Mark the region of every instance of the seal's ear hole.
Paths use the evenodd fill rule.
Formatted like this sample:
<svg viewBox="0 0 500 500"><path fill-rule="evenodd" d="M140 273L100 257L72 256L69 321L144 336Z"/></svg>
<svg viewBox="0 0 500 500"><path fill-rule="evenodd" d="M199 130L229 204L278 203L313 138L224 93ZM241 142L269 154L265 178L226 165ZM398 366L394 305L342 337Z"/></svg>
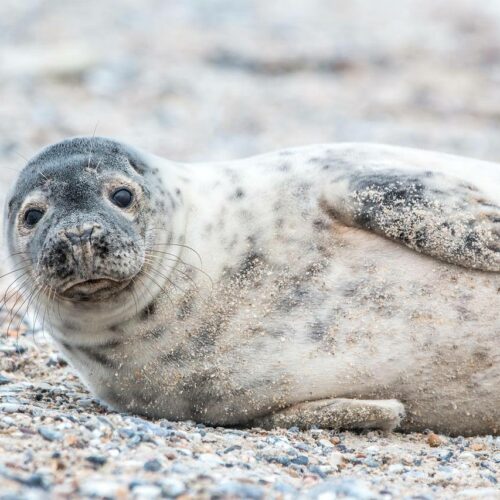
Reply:
<svg viewBox="0 0 500 500"><path fill-rule="evenodd" d="M133 200L133 196L131 191L125 188L120 188L116 190L111 194L111 201L116 205L121 208L126 208L130 206Z"/></svg>
<svg viewBox="0 0 500 500"><path fill-rule="evenodd" d="M28 227L33 227L40 221L44 214L43 210L33 208L27 210L24 215L24 219L25 223Z"/></svg>

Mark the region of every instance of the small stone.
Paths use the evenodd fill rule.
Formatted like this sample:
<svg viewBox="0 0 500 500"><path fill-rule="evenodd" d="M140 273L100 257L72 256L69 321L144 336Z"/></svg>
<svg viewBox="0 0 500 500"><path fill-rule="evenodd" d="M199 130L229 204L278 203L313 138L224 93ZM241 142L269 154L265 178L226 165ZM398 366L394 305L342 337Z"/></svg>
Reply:
<svg viewBox="0 0 500 500"><path fill-rule="evenodd" d="M497 484L498 482L498 481L495 476L491 475L492 474L489 474L482 476L493 484Z"/></svg>
<svg viewBox="0 0 500 500"><path fill-rule="evenodd" d="M90 463L96 466L102 466L107 462L107 458L103 456L95 455L91 455L85 458Z"/></svg>
<svg viewBox="0 0 500 500"><path fill-rule="evenodd" d="M48 362L47 360L46 365L46 366L51 367L60 367L67 366L67 363L65 359L61 357L62 356L58 353L54 353L49 356Z"/></svg>
<svg viewBox="0 0 500 500"><path fill-rule="evenodd" d="M236 450L240 450L243 448L239 445L232 445L224 450L223 453L226 454Z"/></svg>
<svg viewBox="0 0 500 500"><path fill-rule="evenodd" d="M327 459L330 465L330 466L334 467L338 469L344 462L344 460L342 454L337 452L330 452Z"/></svg>
<svg viewBox="0 0 500 500"><path fill-rule="evenodd" d="M304 452L308 452L312 449L307 444L303 443L296 443L295 446L295 448Z"/></svg>
<svg viewBox="0 0 500 500"><path fill-rule="evenodd" d="M341 440L338 436L333 436L331 439L332 444L336 445L340 444Z"/></svg>
<svg viewBox="0 0 500 500"><path fill-rule="evenodd" d="M388 470L391 473L401 474L404 470L404 466L403 465L398 463L399 464L393 464L389 465Z"/></svg>
<svg viewBox="0 0 500 500"><path fill-rule="evenodd" d="M127 428L123 428L118 430L118 433L121 437L126 438L131 438L135 436L136 435L136 431L132 429Z"/></svg>
<svg viewBox="0 0 500 500"><path fill-rule="evenodd" d="M444 466L442 465L438 467L438 469L439 471L447 475L452 475L456 473L456 469L453 468L449 466Z"/></svg>
<svg viewBox="0 0 500 500"><path fill-rule="evenodd" d="M59 432L47 427L40 427L38 430L39 433L45 440L53 442L54 441L58 441L62 440L62 434Z"/></svg>
<svg viewBox="0 0 500 500"><path fill-rule="evenodd" d="M222 464L223 462L219 456L215 454L211 453L200 453L198 456L198 460L206 466L209 467L215 467Z"/></svg>
<svg viewBox="0 0 500 500"><path fill-rule="evenodd" d="M127 444L128 447L130 448L134 448L139 445L139 444L141 441L141 437L140 435L136 435L130 439Z"/></svg>
<svg viewBox="0 0 500 500"><path fill-rule="evenodd" d="M137 485L133 490L134 498L137 499L142 499L147 500L161 497L162 493L162 489L158 486L150 484Z"/></svg>
<svg viewBox="0 0 500 500"><path fill-rule="evenodd" d="M405 477L417 479L425 479L428 477L426 473L421 471L414 470L410 470L406 472L402 475Z"/></svg>
<svg viewBox="0 0 500 500"><path fill-rule="evenodd" d="M315 465L309 467L309 471L314 474L317 474L319 477L323 479L327 477L327 475L321 466Z"/></svg>
<svg viewBox="0 0 500 500"><path fill-rule="evenodd" d="M89 398L83 398L78 401L78 405L84 408L87 408L93 405L93 399Z"/></svg>
<svg viewBox="0 0 500 500"><path fill-rule="evenodd" d="M145 470L151 472L157 472L161 470L162 466L159 460L155 459L152 459L145 462L144 467Z"/></svg>
<svg viewBox="0 0 500 500"><path fill-rule="evenodd" d="M308 498L331 500L339 498L346 498L360 500L371 500L376 498L370 490L367 484L356 479L348 478L340 478L338 479L325 481L320 483L308 492Z"/></svg>
<svg viewBox="0 0 500 500"><path fill-rule="evenodd" d="M367 465L368 467L375 468L380 467L380 463L377 461L371 458L368 458L363 461L364 465Z"/></svg>
<svg viewBox="0 0 500 500"><path fill-rule="evenodd" d="M134 479L129 483L128 487L130 491L132 491L141 486L143 486L149 484L149 483L139 479Z"/></svg>
<svg viewBox="0 0 500 500"><path fill-rule="evenodd" d="M2 403L4 404L0 404L0 413L21 413L25 408L24 406L16 404L10 403Z"/></svg>
<svg viewBox="0 0 500 500"><path fill-rule="evenodd" d="M291 462L290 458L286 456L276 456L272 455L274 456L267 456L266 455L265 460L271 463L278 463L284 466L289 466Z"/></svg>
<svg viewBox="0 0 500 500"><path fill-rule="evenodd" d="M481 462L480 463L480 467L485 468L493 472L495 472L494 468L493 467L490 463L483 461Z"/></svg>
<svg viewBox="0 0 500 500"><path fill-rule="evenodd" d="M278 492L283 494L286 495L286 498L291 497L291 498L295 498L299 495L297 495L297 490L292 486L288 484L281 482L277 482L273 484L273 489Z"/></svg>
<svg viewBox="0 0 500 500"><path fill-rule="evenodd" d="M325 448L329 449L333 447L333 446L332 442L326 439L321 439L320 441L319 439L319 444L324 448Z"/></svg>
<svg viewBox="0 0 500 500"><path fill-rule="evenodd" d="M440 437L436 434L431 432L428 436L427 439L427 443L432 447L439 447L442 443L442 441Z"/></svg>
<svg viewBox="0 0 500 500"><path fill-rule="evenodd" d="M13 426L17 425L17 421L11 417L5 416L1 419L1 421L2 423L8 426Z"/></svg>
<svg viewBox="0 0 500 500"><path fill-rule="evenodd" d="M476 458L474 454L470 452L462 452L459 456L460 459L463 460L475 460Z"/></svg>
<svg viewBox="0 0 500 500"><path fill-rule="evenodd" d="M103 498L114 498L118 497L123 498L127 498L127 493L126 488L119 483L108 480L96 480L92 481L87 481L81 484L79 493L83 496Z"/></svg>
<svg viewBox="0 0 500 500"><path fill-rule="evenodd" d="M11 383L11 379L8 378L0 374L0 385L3 385Z"/></svg>
<svg viewBox="0 0 500 500"><path fill-rule="evenodd" d="M244 484L237 482L228 482L223 484L216 488L216 490L212 492L211 498L240 498L258 500L264 498L264 494L261 487L249 484Z"/></svg>
<svg viewBox="0 0 500 500"><path fill-rule="evenodd" d="M169 478L161 481L159 484L163 495L169 498L173 498L181 495L186 492L186 487L184 483L180 480L175 478Z"/></svg>
<svg viewBox="0 0 500 500"><path fill-rule="evenodd" d="M470 446L470 448L474 451L482 451L486 449L486 444L484 443L472 443Z"/></svg>
<svg viewBox="0 0 500 500"><path fill-rule="evenodd" d="M15 477L13 478L22 484L29 487L36 488L40 488L46 490L50 487L46 479L41 474L35 473L23 479Z"/></svg>
<svg viewBox="0 0 500 500"><path fill-rule="evenodd" d="M458 491L457 496L458 498L471 499L494 499L498 498L498 488L484 488L470 488Z"/></svg>
<svg viewBox="0 0 500 500"><path fill-rule="evenodd" d="M22 354L26 352L27 348L18 344L14 346L0 344L0 352L1 352L8 355L13 354Z"/></svg>
<svg viewBox="0 0 500 500"><path fill-rule="evenodd" d="M308 465L309 461L308 457L304 455L299 455L291 460L291 463L298 465Z"/></svg>
<svg viewBox="0 0 500 500"><path fill-rule="evenodd" d="M453 452L450 450L443 450L438 453L438 459L441 461L445 462L449 462L450 460L453 456Z"/></svg>

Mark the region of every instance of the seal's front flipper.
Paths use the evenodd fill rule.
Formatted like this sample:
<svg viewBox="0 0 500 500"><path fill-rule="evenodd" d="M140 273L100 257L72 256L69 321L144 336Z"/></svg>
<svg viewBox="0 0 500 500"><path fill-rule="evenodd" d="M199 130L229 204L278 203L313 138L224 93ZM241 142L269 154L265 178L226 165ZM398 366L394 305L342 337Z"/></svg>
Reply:
<svg viewBox="0 0 500 500"><path fill-rule="evenodd" d="M385 166L384 161L372 166L369 162L361 166L355 165L325 188L322 204L328 214L346 224L375 232L405 245L417 251L437 258L443 261L479 270L500 272L500 199L493 199L472 184L438 169L413 168L411 161L404 163L404 155L400 152L400 157Z"/></svg>
<svg viewBox="0 0 500 500"><path fill-rule="evenodd" d="M367 400L345 399L326 399L310 402L300 403L252 422L253 425L268 429L278 427L288 428L296 426L303 430L314 426L322 428L341 430L362 430L373 429L391 431L399 425L405 413L403 404L396 400Z"/></svg>

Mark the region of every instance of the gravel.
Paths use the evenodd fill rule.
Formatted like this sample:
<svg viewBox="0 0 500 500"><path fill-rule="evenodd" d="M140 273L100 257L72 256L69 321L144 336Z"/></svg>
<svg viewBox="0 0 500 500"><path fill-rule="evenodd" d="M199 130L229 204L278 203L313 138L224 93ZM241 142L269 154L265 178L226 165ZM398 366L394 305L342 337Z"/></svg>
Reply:
<svg viewBox="0 0 500 500"><path fill-rule="evenodd" d="M172 0L59 2L3 0L0 4L0 195L27 158L42 146L66 136L94 133L114 136L173 159L187 161L228 159L301 144L337 141L377 141L444 151L500 161L499 125L500 121L500 1L478 2L471 0L274 0L214 0L209 2ZM29 322L18 316L12 321L5 308L0 308L0 500L60 498L143 499L166 498L259 498L370 499L499 498L500 437L488 436L468 438L426 434L339 433L318 429L302 432L295 428L275 430L210 428L193 422L151 421L107 410L94 399L54 347L46 330L32 331ZM0 284L4 291L13 281L9 275Z"/></svg>
<svg viewBox="0 0 500 500"><path fill-rule="evenodd" d="M438 435L429 440L433 433L407 434L371 432L358 434L317 429L301 432L294 428L277 430L213 428L191 422L172 422L165 420L146 420L136 416L109 411L91 397L67 365L47 366L54 353L50 338L42 332L33 333L28 329L17 339L10 337L0 340L5 346L17 342L25 348L21 355L17 352L0 357L0 371L10 381L0 386L0 498L135 498L140 499L163 498L312 498L316 499L345 498L365 499L390 498L496 498L499 491L500 437L488 436L467 438Z"/></svg>

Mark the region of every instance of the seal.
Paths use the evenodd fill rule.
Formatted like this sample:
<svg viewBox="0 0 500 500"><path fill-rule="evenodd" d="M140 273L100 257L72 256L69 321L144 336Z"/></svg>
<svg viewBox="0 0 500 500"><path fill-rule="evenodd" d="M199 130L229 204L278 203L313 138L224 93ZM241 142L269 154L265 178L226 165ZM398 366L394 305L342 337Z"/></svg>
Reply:
<svg viewBox="0 0 500 500"><path fill-rule="evenodd" d="M450 434L499 434L500 422L500 165L436 153L372 144L328 144L286 150L236 161L196 164L172 162L108 138L78 136L47 147L28 162L13 187L5 209L6 238L25 306L33 308L34 320L46 322L59 348L98 398L116 410L175 420L190 419L211 425L318 426L338 429L433 430Z"/></svg>

